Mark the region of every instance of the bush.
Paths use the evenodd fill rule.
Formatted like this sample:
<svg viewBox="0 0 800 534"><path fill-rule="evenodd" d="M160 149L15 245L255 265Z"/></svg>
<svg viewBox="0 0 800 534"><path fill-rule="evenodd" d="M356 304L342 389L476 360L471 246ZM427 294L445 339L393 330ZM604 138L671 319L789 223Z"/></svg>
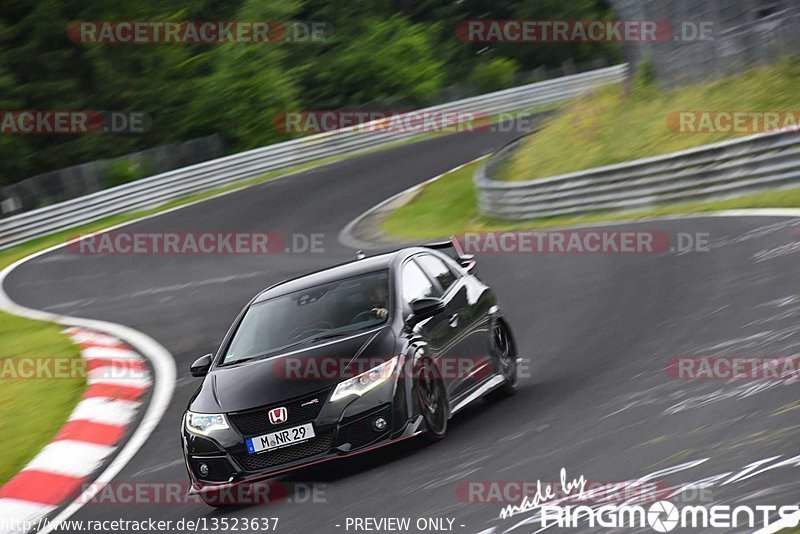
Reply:
<svg viewBox="0 0 800 534"><path fill-rule="evenodd" d="M115 161L107 168L104 179L105 185L108 188L138 180L146 176L144 165L138 160L130 160L123 158Z"/></svg>
<svg viewBox="0 0 800 534"><path fill-rule="evenodd" d="M633 95L646 97L655 95L658 91L657 80L657 75L654 61L648 57L639 63L635 75L633 82Z"/></svg>
<svg viewBox="0 0 800 534"><path fill-rule="evenodd" d="M516 75L519 69L518 64L513 60L500 57L496 57L487 62L478 64L472 72L469 80L476 85L480 93L487 93L507 88L512 86Z"/></svg>

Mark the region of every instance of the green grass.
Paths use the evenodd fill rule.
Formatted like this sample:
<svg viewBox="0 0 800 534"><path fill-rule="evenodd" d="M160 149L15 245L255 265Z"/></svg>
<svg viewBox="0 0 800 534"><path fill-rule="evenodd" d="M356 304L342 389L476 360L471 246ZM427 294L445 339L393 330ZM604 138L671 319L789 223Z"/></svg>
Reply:
<svg viewBox="0 0 800 534"><path fill-rule="evenodd" d="M383 223L382 231L390 236L401 238L437 238L480 226L489 223L488 219L483 218L478 214L472 177L476 163L446 175L424 187L412 201L390 214Z"/></svg>
<svg viewBox="0 0 800 534"><path fill-rule="evenodd" d="M800 207L800 188L772 191L715 201L668 205L627 213L613 212L597 213L583 217L556 217L531 221L512 222L495 220L481 216L477 209L472 175L477 164L473 164L448 174L424 188L412 201L390 214L383 223L382 230L386 235L400 239L417 240L440 238L464 232L482 232L537 228L550 228L619 220L632 220L677 214L696 213L734 209L771 208L791 208Z"/></svg>
<svg viewBox="0 0 800 534"><path fill-rule="evenodd" d="M678 133L668 126L668 117L673 111L796 111L798 102L800 74L800 59L786 58L775 65L752 70L736 76L671 91L661 91L651 86L639 85L627 96L623 96L621 85L609 86L571 104L566 112L551 120L546 127L526 140L502 169L499 178L514 181L541 178L668 153L733 138L734 134Z"/></svg>
<svg viewBox="0 0 800 534"><path fill-rule="evenodd" d="M563 107L564 111L550 121L536 134L527 138L501 170L500 179L523 180L552 176L690 148L731 138L731 134L688 134L675 132L667 125L670 112L705 110L790 111L796 108L800 75L800 59L786 58L776 65L752 70L738 76L667 92L638 82L630 95L623 96L621 86L607 87ZM549 228L580 224L718 210L772 207L800 207L800 188L748 195L717 201L659 206L634 212L602 212L580 217L562 217L516 222L494 220L478 214L472 177L474 166L451 173L423 189L416 198L390 215L381 227L387 235L402 239L431 239L463 232L497 231L528 228Z"/></svg>
<svg viewBox="0 0 800 534"><path fill-rule="evenodd" d="M3 453L0 457L0 486L8 481L50 441L64 423L78 401L85 387L84 378L34 379L13 378L13 373L4 373L0 378L0 426L3 430ZM2 313L0 317L0 370L5 358L57 358L80 359L79 349L61 332L62 326L34 321Z"/></svg>

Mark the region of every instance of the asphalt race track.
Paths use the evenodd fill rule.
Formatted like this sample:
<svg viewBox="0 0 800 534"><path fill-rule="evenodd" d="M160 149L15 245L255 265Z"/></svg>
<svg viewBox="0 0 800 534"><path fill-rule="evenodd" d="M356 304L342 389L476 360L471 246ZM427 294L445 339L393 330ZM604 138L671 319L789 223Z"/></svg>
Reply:
<svg viewBox="0 0 800 534"><path fill-rule="evenodd" d="M467 481L552 481L564 467L570 477L583 475L590 481L625 481L653 475L653 479L672 488L714 476L702 494L685 497L694 503L787 505L800 503L800 383L675 380L665 371L670 358L695 355L788 356L800 352L800 247L777 248L800 241L800 221L782 217L709 218L628 225L634 229L708 234L711 250L654 254L488 254L479 257L478 274L495 287L512 322L524 358L534 363L517 396L496 403L478 402L454 418L446 440L430 447L411 441L351 459L323 464L281 478L288 483L320 483L325 503L287 502L217 512L201 504L116 505L88 503L73 519L194 519L198 517L279 517L278 532L344 533L346 517L454 517L453 531L471 534L489 529L534 532L539 524L519 525L529 514L499 519L502 503L463 503ZM176 358L180 376L171 408L152 437L118 477L117 482L186 482L178 432L181 414L199 382L188 375L189 363L215 348L237 311L260 289L279 280L347 260L355 253L336 241L345 224L386 197L503 145L512 135L483 133L443 137L360 157L242 191L135 224L129 231L250 231L324 235L324 253L200 256L90 256L59 250L27 263L9 276L4 287L14 301L35 309L116 322L141 330L167 347Z"/></svg>

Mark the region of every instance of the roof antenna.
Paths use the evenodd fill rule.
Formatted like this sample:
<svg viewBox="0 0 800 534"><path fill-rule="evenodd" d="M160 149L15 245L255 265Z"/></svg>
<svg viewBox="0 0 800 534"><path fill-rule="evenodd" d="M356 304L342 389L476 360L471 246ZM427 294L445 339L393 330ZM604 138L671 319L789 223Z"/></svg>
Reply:
<svg viewBox="0 0 800 534"><path fill-rule="evenodd" d="M360 260L365 258L366 256L363 250L358 250L356 253L356 260Z"/></svg>

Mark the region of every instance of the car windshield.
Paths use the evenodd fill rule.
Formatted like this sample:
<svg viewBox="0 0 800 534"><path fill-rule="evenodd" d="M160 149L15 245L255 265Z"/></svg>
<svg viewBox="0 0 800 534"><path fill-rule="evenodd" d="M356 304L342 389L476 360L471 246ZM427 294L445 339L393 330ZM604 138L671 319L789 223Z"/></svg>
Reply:
<svg viewBox="0 0 800 534"><path fill-rule="evenodd" d="M298 291L253 305L246 313L228 346L222 365L267 357L282 350L324 339L330 339L365 330L384 323L388 320L389 311L388 270L344 279Z"/></svg>

